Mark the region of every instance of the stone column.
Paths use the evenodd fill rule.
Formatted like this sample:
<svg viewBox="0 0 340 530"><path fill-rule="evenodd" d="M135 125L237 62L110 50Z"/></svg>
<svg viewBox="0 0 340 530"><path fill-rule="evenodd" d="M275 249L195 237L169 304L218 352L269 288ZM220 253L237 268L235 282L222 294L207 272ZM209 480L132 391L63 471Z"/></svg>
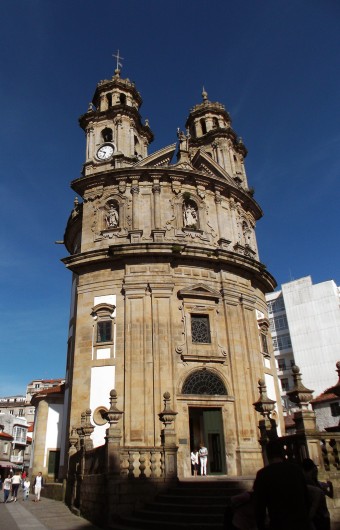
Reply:
<svg viewBox="0 0 340 530"><path fill-rule="evenodd" d="M222 200L220 190L216 189L215 192L215 200L217 217L219 234L218 244L219 244L221 248L227 250L230 243L230 241L223 237L223 236L225 232L223 223Z"/></svg>
<svg viewBox="0 0 340 530"><path fill-rule="evenodd" d="M138 229L138 201L139 189L138 180L134 179L131 187L132 201L132 228L134 229Z"/></svg>
<svg viewBox="0 0 340 530"><path fill-rule="evenodd" d="M165 234L166 230L161 230L161 216L160 195L161 189L159 179L155 178L153 182L152 190L154 198L153 205L153 228L152 233L154 241L163 241Z"/></svg>
<svg viewBox="0 0 340 530"><path fill-rule="evenodd" d="M139 229L139 220L140 214L138 201L139 191L138 178L134 178L132 182L131 190L132 198L132 230L129 231L130 237L131 242L139 242L142 235L143 231Z"/></svg>

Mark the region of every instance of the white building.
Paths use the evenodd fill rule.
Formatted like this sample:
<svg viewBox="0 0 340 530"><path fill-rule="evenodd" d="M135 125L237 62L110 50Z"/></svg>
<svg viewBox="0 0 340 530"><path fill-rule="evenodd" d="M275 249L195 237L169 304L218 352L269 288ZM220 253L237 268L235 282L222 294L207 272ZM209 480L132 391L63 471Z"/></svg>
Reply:
<svg viewBox="0 0 340 530"><path fill-rule="evenodd" d="M270 321L270 326L275 354L277 361L279 378L281 382L283 403L290 406L284 394L292 387L291 367L294 363L300 367L304 385L313 390L316 397L326 389L334 384L334 368L336 363L340 358L340 289L332 280L323 282L313 285L311 277L308 276L282 285L282 290L266 295Z"/></svg>

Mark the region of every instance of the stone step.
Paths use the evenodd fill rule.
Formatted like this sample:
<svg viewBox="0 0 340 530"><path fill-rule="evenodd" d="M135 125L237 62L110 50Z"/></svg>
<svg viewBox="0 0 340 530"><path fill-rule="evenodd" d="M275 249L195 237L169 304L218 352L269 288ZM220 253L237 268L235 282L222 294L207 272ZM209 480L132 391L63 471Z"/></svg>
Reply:
<svg viewBox="0 0 340 530"><path fill-rule="evenodd" d="M200 530L223 530L223 524L224 512L230 496L252 489L254 478L244 479L233 479L215 480L211 477L201 477L195 479L182 481L165 492L159 494L153 502L146 503L144 507L135 510L133 514L120 516L109 526L110 530L122 530L126 529L135 530L173 530L177 529Z"/></svg>

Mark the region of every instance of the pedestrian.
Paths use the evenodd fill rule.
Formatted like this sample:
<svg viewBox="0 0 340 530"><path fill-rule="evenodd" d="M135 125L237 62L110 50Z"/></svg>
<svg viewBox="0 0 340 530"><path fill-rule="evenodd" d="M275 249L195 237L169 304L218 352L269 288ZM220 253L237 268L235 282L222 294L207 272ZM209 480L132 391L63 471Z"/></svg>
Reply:
<svg viewBox="0 0 340 530"><path fill-rule="evenodd" d="M4 490L4 501L5 503L9 502L9 496L10 494L12 481L11 476L12 475L8 474L7 478L5 478L3 486Z"/></svg>
<svg viewBox="0 0 340 530"><path fill-rule="evenodd" d="M36 476L33 484L35 496L35 502L41 501L40 500L40 496L41 490L43 487L44 483L43 479L42 474L40 471L37 476Z"/></svg>
<svg viewBox="0 0 340 530"><path fill-rule="evenodd" d="M331 482L324 483L318 482L318 469L312 459L307 458L302 461L302 468L306 479L310 502L310 514L315 530L330 530L331 526L330 519L330 514L328 510L326 499L326 495L333 497L333 486Z"/></svg>
<svg viewBox="0 0 340 530"><path fill-rule="evenodd" d="M12 499L15 503L17 500L17 496L19 487L21 483L21 479L19 471L16 471L15 475L12 478Z"/></svg>
<svg viewBox="0 0 340 530"><path fill-rule="evenodd" d="M199 458L199 454L198 449L194 449L191 453L190 459L191 457L192 472L194 476L197 476L198 470Z"/></svg>
<svg viewBox="0 0 340 530"><path fill-rule="evenodd" d="M206 447L202 444L200 444L199 454L200 462L201 474L202 476L207 474L207 465L208 451Z"/></svg>
<svg viewBox="0 0 340 530"><path fill-rule="evenodd" d="M27 475L23 483L23 501L28 500L30 488L30 481L28 476Z"/></svg>
<svg viewBox="0 0 340 530"><path fill-rule="evenodd" d="M258 530L264 530L268 528L265 521L266 517L266 511L268 511L270 530L310 530L311 526L309 516L309 503L308 492L306 482L301 468L285 459L283 453L280 441L277 439L268 442L266 448L269 464L258 471L254 484L255 516Z"/></svg>

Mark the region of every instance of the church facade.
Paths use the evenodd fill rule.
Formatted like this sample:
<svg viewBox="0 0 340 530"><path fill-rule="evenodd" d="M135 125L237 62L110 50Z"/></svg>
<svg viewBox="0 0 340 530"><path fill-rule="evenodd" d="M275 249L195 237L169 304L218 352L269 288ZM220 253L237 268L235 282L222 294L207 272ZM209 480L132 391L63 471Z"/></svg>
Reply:
<svg viewBox="0 0 340 530"><path fill-rule="evenodd" d="M252 404L258 399L258 380L264 378L271 398L279 394L268 324L265 294L275 288L275 281L259 259L254 225L263 215L248 185L244 164L246 148L231 126L231 119L223 104L209 101L207 92L203 91L202 102L193 107L185 123L186 133L177 130L178 141L150 155L147 150L154 137L147 120L143 123L139 112L142 100L134 84L115 71L113 78L99 82L88 110L79 120L86 140L86 158L81 176L72 182L71 187L82 200L76 203L67 224L64 241L70 255L62 261L73 274L73 280L65 394L65 434L79 424L82 411L91 408L91 423L96 427L91 435L94 448L104 444L107 425L105 417L112 388L117 392L117 406L123 413L120 422L122 447L157 448L161 443L161 423L158 415L163 409L164 393L169 393L171 407L176 413L175 423L178 477L191 476L190 451L202 444L208 448L208 474L246 475L254 473L262 464L258 427L259 417ZM67 441L61 456L62 468L67 466Z"/></svg>

